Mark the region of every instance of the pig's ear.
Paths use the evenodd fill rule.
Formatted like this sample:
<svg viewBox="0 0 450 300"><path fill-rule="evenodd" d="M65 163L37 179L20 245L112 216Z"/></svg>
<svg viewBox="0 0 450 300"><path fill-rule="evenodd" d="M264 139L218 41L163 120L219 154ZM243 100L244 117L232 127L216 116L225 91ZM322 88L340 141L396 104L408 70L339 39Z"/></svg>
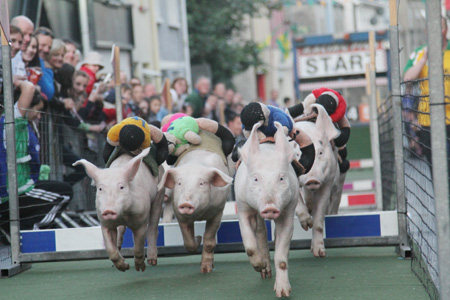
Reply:
<svg viewBox="0 0 450 300"><path fill-rule="evenodd" d="M233 179L229 176L224 173L218 169L214 168L211 168L210 170L209 183L216 187L224 187L231 183Z"/></svg>
<svg viewBox="0 0 450 300"><path fill-rule="evenodd" d="M316 108L318 111L318 115L316 119L316 126L318 127L320 134L319 133L320 139L321 140L325 140L330 141L336 138L339 134L339 132L332 122L332 121L325 109L322 105L318 104L312 104L311 106Z"/></svg>
<svg viewBox="0 0 450 300"><path fill-rule="evenodd" d="M148 155L150 148L146 148L138 155L129 161L125 166L125 172L124 176L128 181L132 181L136 175L139 169L141 162L144 157Z"/></svg>
<svg viewBox="0 0 450 300"><path fill-rule="evenodd" d="M175 185L175 178L176 170L172 169L170 169L165 171L158 185L158 191L162 190L165 187L170 188L168 189L173 189Z"/></svg>
<svg viewBox="0 0 450 300"><path fill-rule="evenodd" d="M284 157L288 158L288 162L291 162L293 158L294 154L292 147L289 145L285 134L283 126L278 122L274 122L274 124L277 129L277 131L275 135L275 144L277 152L284 153L285 153Z"/></svg>
<svg viewBox="0 0 450 300"><path fill-rule="evenodd" d="M84 159L82 159L77 161L72 165L74 166L81 165L79 164L83 165L89 177L95 182L97 182L99 169L95 165Z"/></svg>
<svg viewBox="0 0 450 300"><path fill-rule="evenodd" d="M259 152L259 142L257 129L262 125L259 123L255 123L253 126L251 133L245 144L243 146L240 151L240 154L243 161L248 165L248 162L249 158L253 156Z"/></svg>

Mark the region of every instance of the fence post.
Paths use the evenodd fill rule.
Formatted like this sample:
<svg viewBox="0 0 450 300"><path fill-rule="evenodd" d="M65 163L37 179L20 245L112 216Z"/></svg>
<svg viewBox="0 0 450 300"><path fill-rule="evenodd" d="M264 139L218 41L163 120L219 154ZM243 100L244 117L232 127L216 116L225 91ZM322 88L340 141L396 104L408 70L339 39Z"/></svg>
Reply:
<svg viewBox="0 0 450 300"><path fill-rule="evenodd" d="M12 260L14 264L19 263L19 257L20 245L19 232L20 228L19 213L17 177L17 171L15 141L15 122L14 113L13 88L11 62L11 47L2 29L0 29L1 33L1 40L2 46L1 50L3 69L3 83L5 111L5 125L4 123L6 138L7 159L8 177L8 192L10 227Z"/></svg>
<svg viewBox="0 0 450 300"><path fill-rule="evenodd" d="M375 178L376 203L377 209L382 209L383 205L382 185L381 176L380 148L379 133L378 116L377 118L378 110L377 99L376 76L376 68L375 57L376 53L375 38L375 32L371 31L369 34L369 40L370 62L368 70L370 83L369 81L368 85L370 88L369 102L370 102L369 108L370 114L370 131L371 149L374 165L373 169Z"/></svg>
<svg viewBox="0 0 450 300"><path fill-rule="evenodd" d="M402 113L400 85L401 80L399 51L399 37L397 21L397 0L390 0L390 46L391 68L392 103L393 115L394 154L395 158L396 189L397 201L397 206L399 237L399 246L398 250L400 255L404 257L410 257L411 251L408 244L407 233L406 203L405 192L404 159L402 129Z"/></svg>
<svg viewBox="0 0 450 300"><path fill-rule="evenodd" d="M450 249L449 194L447 160L447 148L446 125L445 121L446 117L444 85L442 46L441 27L441 1L426 1L427 17L428 47L428 53L432 53L435 55L428 55L429 85L429 100L431 127L431 139L433 178L433 184L435 199L438 254L439 278L440 286L439 290L441 299L446 300L450 299Z"/></svg>

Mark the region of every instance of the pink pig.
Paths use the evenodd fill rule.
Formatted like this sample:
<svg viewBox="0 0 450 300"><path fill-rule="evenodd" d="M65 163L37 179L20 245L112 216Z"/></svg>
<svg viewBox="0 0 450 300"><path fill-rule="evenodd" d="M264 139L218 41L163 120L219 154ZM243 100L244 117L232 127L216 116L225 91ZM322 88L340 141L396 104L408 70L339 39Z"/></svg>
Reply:
<svg viewBox="0 0 450 300"><path fill-rule="evenodd" d="M251 264L256 271L261 273L262 278L270 278L272 274L266 228L264 219L274 220L276 226L275 231L275 254L274 258L276 274L274 289L277 297L289 297L291 290L288 274L288 254L293 233L294 212L299 198L299 190L298 179L290 163L294 156L294 149L289 144L280 123L274 122L277 129L275 136L275 144L264 143L260 145L257 134L258 123L253 127L250 137L241 149L241 163L237 171L235 179L235 190L240 227L243 243Z"/></svg>
<svg viewBox="0 0 450 300"><path fill-rule="evenodd" d="M312 215L313 220L312 225L313 234L311 246L311 250L315 257L326 257L323 234L325 214L337 214L341 198L343 183L345 179L345 173L339 173L337 148L333 146L332 142L334 138L339 135L339 131L334 126L324 107L318 104L311 105L317 108L318 114L315 123L307 121L297 122L295 126L310 136L314 144L316 153L314 164L309 172L299 177L299 183L302 188L301 193L306 203L307 208ZM296 209L296 213L301 221L303 215L308 213L301 199ZM307 229L302 223L302 228Z"/></svg>
<svg viewBox="0 0 450 300"><path fill-rule="evenodd" d="M91 163L83 159L74 163L74 165L82 164L85 168L87 173L97 188L96 199L96 205L97 215L100 222L105 247L110 259L118 270L123 271L129 270L129 266L119 252L123 240L123 236L126 226L132 230L134 237L134 252L135 270L144 271L146 267L144 250L146 236L148 244L147 254L148 264L157 265L157 249L156 245L158 230L158 224L161 213L164 196L164 191L157 192L158 177L153 176L147 166L141 163L142 159L149 153L149 147L134 158L126 154L120 156L106 169L100 169ZM158 172L163 172L162 166Z"/></svg>
<svg viewBox="0 0 450 300"><path fill-rule="evenodd" d="M216 153L200 149L196 149L184 155L180 160L176 167L169 168L164 175L159 184L159 189L164 191L164 187L172 189L172 203L175 215L178 221L183 238L185 248L190 252L195 252L201 244L201 236L195 236L194 227L194 221L206 220L206 225L203 240L203 247L201 263L201 273L212 273L214 258L214 252L216 245L216 235L221 223L221 219L232 180L228 174L228 170L222 158Z"/></svg>

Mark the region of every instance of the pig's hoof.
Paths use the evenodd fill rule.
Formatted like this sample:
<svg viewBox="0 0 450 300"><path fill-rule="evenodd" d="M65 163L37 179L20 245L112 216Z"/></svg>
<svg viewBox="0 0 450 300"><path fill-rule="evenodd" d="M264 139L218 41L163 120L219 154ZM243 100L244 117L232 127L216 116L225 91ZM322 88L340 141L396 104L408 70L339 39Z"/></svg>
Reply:
<svg viewBox="0 0 450 300"><path fill-rule="evenodd" d="M281 283L276 281L274 286L274 290L276 294L276 297L289 297L291 292L291 287L289 283L290 282Z"/></svg>
<svg viewBox="0 0 450 300"><path fill-rule="evenodd" d="M135 260L135 267L136 271L140 271L144 272L146 267L145 263L144 261L136 262Z"/></svg>
<svg viewBox="0 0 450 300"><path fill-rule="evenodd" d="M312 228L313 224L312 219L309 215L305 218L301 218L300 221L300 223L302 227L305 231L308 231L309 228Z"/></svg>
<svg viewBox="0 0 450 300"><path fill-rule="evenodd" d="M115 265L117 269L123 272L124 272L130 268L128 263L126 263L123 259L122 261L116 264Z"/></svg>
<svg viewBox="0 0 450 300"><path fill-rule="evenodd" d="M201 265L201 273L210 273L213 271L214 265L212 264L208 264L206 263Z"/></svg>
<svg viewBox="0 0 450 300"><path fill-rule="evenodd" d="M321 258L326 257L326 251L324 247L322 246L318 247L314 247L310 250L312 251L314 256L316 257L320 257Z"/></svg>
<svg viewBox="0 0 450 300"><path fill-rule="evenodd" d="M154 266L158 265L157 264L157 259L156 258L154 259L150 259L150 257L147 261L148 264Z"/></svg>
<svg viewBox="0 0 450 300"><path fill-rule="evenodd" d="M271 278L272 276L271 270L269 269L265 269L261 270L261 278L264 279Z"/></svg>

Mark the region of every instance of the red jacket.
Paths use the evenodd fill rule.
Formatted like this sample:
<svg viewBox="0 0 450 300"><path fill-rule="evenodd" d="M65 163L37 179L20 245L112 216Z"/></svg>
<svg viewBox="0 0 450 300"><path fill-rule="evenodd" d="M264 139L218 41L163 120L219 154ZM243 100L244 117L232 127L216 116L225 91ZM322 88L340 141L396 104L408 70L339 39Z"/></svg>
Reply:
<svg viewBox="0 0 450 300"><path fill-rule="evenodd" d="M312 91L312 93L316 98L316 99L325 92L331 92L335 94L338 98L339 102L335 112L330 115L331 120L332 118L333 123L335 123L341 120L345 115L347 105L345 100L342 96L341 94L334 90L326 88L320 88Z"/></svg>
<svg viewBox="0 0 450 300"><path fill-rule="evenodd" d="M97 81L96 76L96 74L85 66L81 66L80 70L85 72L88 74L89 78L89 80L86 89L87 95L89 96L93 88L94 83ZM89 97L86 97L85 103L82 105L85 106L88 100L86 99Z"/></svg>

